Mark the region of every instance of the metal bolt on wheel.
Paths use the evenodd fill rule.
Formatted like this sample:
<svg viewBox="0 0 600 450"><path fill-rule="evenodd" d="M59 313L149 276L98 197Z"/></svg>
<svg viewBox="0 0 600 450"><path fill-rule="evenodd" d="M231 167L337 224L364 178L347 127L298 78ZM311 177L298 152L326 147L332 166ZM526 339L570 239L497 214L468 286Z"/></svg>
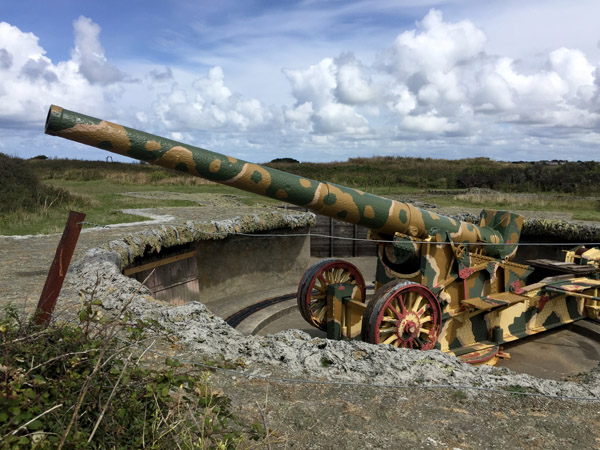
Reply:
<svg viewBox="0 0 600 450"><path fill-rule="evenodd" d="M340 283L351 283L356 285L358 292L353 298L365 302L366 287L363 276L357 268L351 263L337 259L326 259L310 267L304 274L300 282L297 294L297 300L299 309L303 318L309 323L319 329L327 331L327 289L328 285Z"/></svg>

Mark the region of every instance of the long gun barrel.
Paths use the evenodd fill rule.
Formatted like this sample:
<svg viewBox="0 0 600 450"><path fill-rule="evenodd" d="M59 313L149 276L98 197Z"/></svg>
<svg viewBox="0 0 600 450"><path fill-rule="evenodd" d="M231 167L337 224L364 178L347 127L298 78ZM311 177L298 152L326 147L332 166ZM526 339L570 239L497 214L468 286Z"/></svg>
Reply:
<svg viewBox="0 0 600 450"><path fill-rule="evenodd" d="M357 190L327 182L320 182L175 141L74 112L52 105L47 116L45 132L132 158L195 175L206 179L307 208L313 212L351 223L361 225L385 235L393 235L397 232L419 239L424 239L442 233L442 238L458 243L474 243L509 244L492 246L485 251L490 255L506 257L514 252L519 239L522 217L505 211L483 211L480 226L439 215L417 208L412 205L380 197Z"/></svg>

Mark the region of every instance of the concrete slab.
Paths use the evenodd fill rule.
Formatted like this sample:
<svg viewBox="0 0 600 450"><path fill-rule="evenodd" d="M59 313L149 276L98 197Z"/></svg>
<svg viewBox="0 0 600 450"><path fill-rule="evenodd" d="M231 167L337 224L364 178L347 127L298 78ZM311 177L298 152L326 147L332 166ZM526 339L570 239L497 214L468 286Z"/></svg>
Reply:
<svg viewBox="0 0 600 450"><path fill-rule="evenodd" d="M580 321L571 325L535 336L502 346L504 351L510 353L511 359L498 361L497 367L506 367L517 372L530 374L537 377L558 380L590 370L598 365L600 361L600 324L589 321Z"/></svg>
<svg viewBox="0 0 600 450"><path fill-rule="evenodd" d="M327 338L327 333L316 328L306 322L302 317L296 305L296 300L293 300L293 304L291 303L287 306L292 306L292 308L288 309L286 314L261 327L259 325L257 332L254 334L261 335L265 335L274 334L280 331L291 329L298 329L307 333L312 337Z"/></svg>

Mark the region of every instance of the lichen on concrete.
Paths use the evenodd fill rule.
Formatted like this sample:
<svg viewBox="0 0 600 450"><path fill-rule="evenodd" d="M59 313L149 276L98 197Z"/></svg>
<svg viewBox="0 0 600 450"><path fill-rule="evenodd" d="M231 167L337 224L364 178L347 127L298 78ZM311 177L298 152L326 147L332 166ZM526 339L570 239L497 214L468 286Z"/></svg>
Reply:
<svg viewBox="0 0 600 450"><path fill-rule="evenodd" d="M522 235L543 238L551 237L566 242L576 242L580 243L587 242L591 242L595 243L600 242L600 227L594 223L587 224L568 222L560 220L544 219L526 219L523 225Z"/></svg>
<svg viewBox="0 0 600 450"><path fill-rule="evenodd" d="M103 248L107 251L117 253L121 260L121 269L132 263L135 259L154 254L160 253L162 249L202 240L219 240L238 233L254 233L279 229L294 229L307 226L313 226L315 222L315 214L292 211L285 211L265 210L256 213L240 215L229 219L204 221L187 221L182 224L166 224L134 233L108 243Z"/></svg>

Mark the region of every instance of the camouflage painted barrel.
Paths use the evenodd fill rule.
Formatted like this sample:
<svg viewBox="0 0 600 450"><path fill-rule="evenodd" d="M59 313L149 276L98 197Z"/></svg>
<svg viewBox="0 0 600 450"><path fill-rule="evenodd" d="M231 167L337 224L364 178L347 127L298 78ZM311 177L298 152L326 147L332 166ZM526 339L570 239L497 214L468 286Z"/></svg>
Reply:
<svg viewBox="0 0 600 450"><path fill-rule="evenodd" d="M398 232L417 238L426 238L431 235L443 234L442 238L458 242L503 244L507 234L495 226L485 226L485 217L481 227L422 210L406 203L402 203L331 183L316 181L171 140L64 109L53 105L49 111L45 128L47 134L58 136L122 155L191 174L213 181L307 208L313 212L344 221L365 226L380 233L391 235ZM497 253L501 256L508 253L500 247L486 253ZM518 235L507 241L513 244L518 243ZM512 222L512 215L500 220L507 223ZM498 223L498 216L493 220Z"/></svg>

